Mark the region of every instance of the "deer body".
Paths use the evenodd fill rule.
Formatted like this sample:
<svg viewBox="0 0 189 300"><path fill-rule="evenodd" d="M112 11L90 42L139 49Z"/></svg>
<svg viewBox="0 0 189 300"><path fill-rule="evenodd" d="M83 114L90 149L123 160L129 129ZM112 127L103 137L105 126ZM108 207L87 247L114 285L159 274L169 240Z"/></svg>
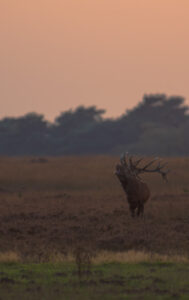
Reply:
<svg viewBox="0 0 189 300"><path fill-rule="evenodd" d="M139 168L136 166L140 163L141 159L134 163L131 157L130 157L128 162L126 161L126 157L124 156L120 161L122 162L116 166L116 170L115 174L116 174L126 194L129 205L130 210L132 217L135 217L135 212L137 209L137 216L143 215L144 209L144 205L148 200L150 197L150 191L147 184L140 179L139 175L140 173L147 172L159 172L162 176L165 180L166 179L166 175L169 171L162 171L164 164L162 167L159 162L159 166L152 170L147 169L156 159L147 164L144 168Z"/></svg>
<svg viewBox="0 0 189 300"><path fill-rule="evenodd" d="M122 178L121 184L126 194L129 205L130 210L132 217L133 215L134 218L136 209L137 209L137 216L143 215L144 209L144 205L148 200L150 196L150 191L146 183L139 179L137 179L133 176L123 180Z"/></svg>

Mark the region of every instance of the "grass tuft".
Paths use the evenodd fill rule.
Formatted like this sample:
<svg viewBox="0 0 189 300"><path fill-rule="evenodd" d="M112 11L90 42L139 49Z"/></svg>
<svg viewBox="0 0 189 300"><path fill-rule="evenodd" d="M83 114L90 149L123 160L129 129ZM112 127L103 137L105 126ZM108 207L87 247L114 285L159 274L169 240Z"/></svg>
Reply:
<svg viewBox="0 0 189 300"><path fill-rule="evenodd" d="M101 252L94 258L93 263L99 264L102 263L109 263L113 262L120 263L130 263L151 262L172 262L187 263L189 262L189 258L185 255L165 255L154 253L140 251L130 250L126 252L121 252L103 251Z"/></svg>
<svg viewBox="0 0 189 300"><path fill-rule="evenodd" d="M154 263L158 262L182 263L189 263L189 257L186 255L172 255L152 253L148 252L142 251L129 250L124 252L102 251L98 252L96 256L91 259L92 264L113 263L136 263L147 262ZM66 255L62 253L58 252L52 252L48 257L48 259L43 259L43 262L52 263L76 263L75 257L71 253ZM13 251L9 251L5 252L0 252L0 263L16 263L20 262L25 263L25 262L19 255L19 254ZM30 262L34 262L31 256L30 258Z"/></svg>
<svg viewBox="0 0 189 300"><path fill-rule="evenodd" d="M13 251L9 251L5 252L0 252L0 262L2 263L6 262L7 263L13 263L20 262L21 260L20 256L15 252Z"/></svg>

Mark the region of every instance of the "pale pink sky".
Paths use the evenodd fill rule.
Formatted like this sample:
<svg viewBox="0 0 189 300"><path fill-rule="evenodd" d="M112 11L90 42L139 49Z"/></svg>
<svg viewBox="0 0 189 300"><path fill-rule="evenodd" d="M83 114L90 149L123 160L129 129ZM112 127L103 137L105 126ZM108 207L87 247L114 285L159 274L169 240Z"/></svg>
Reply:
<svg viewBox="0 0 189 300"><path fill-rule="evenodd" d="M17 116L33 111L44 113L47 119L52 119L62 111L81 105L96 105L100 108L106 108L108 116L117 116L138 103L142 99L143 93L165 93L169 95L179 95L184 96L189 104L189 0L31 0L0 0L0 107L0 118L7 116Z"/></svg>

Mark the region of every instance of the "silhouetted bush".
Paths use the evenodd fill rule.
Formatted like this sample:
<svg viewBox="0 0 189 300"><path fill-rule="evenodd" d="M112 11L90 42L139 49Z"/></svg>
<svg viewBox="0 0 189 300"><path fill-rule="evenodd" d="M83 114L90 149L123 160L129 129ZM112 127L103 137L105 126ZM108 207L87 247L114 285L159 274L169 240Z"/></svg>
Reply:
<svg viewBox="0 0 189 300"><path fill-rule="evenodd" d="M126 150L135 154L158 155L189 155L189 142L188 138L189 122L188 108L184 103L184 98L177 96L168 97L163 94L156 94L154 95L145 95L140 103L132 109L127 111L121 116L116 119L106 119L102 117L106 110L96 108L95 106L87 107L80 106L76 109L63 112L51 123L45 120L44 116L36 113L30 113L18 118L5 118L0 121L0 155L7 155L74 155L97 154L117 154Z"/></svg>

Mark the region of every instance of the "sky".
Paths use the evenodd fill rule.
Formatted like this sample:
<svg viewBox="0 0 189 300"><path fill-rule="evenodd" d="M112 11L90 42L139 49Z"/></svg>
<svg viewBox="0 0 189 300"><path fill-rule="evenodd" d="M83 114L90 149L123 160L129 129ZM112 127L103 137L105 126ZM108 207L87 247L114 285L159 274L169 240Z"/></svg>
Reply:
<svg viewBox="0 0 189 300"><path fill-rule="evenodd" d="M107 110L106 117L117 117L140 102L144 94L165 93L169 96L176 95L184 96L189 106L189 0L31 0L0 0L0 108L0 118L7 116L19 116L31 112L43 113L48 120L52 120L63 111L82 105L89 106L94 105Z"/></svg>

